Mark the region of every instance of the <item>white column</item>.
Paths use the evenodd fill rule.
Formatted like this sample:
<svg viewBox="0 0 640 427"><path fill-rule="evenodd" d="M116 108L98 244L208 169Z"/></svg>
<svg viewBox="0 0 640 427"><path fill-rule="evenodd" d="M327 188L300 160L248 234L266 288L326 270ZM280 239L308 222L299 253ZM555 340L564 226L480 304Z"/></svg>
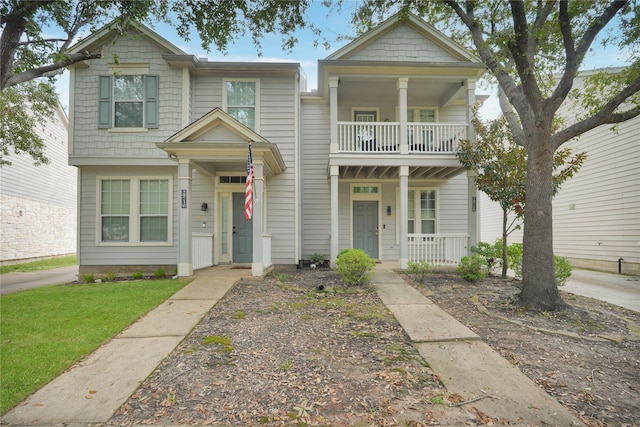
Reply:
<svg viewBox="0 0 640 427"><path fill-rule="evenodd" d="M467 111L466 116L468 127L468 139L474 143L476 137L474 128L472 123L473 115L473 108L476 103L476 99L475 92L476 84L475 80L467 80L467 87L466 97Z"/></svg>
<svg viewBox="0 0 640 427"><path fill-rule="evenodd" d="M468 230L470 238L469 245L469 256L471 255L470 248L477 245L479 241L478 204L478 190L475 183L475 179L478 174L474 171L467 171L468 185Z"/></svg>
<svg viewBox="0 0 640 427"><path fill-rule="evenodd" d="M407 267L408 257L408 184L409 166L400 166L400 186L399 190L400 194L399 231L400 249L399 268L404 269Z"/></svg>
<svg viewBox="0 0 640 427"><path fill-rule="evenodd" d="M178 237L179 241L178 246L178 276L183 277L193 276L193 267L191 255L192 238L191 221L191 195L192 173L192 166L190 160L186 159L180 159L178 166L178 186L179 190L178 199L178 227L179 225Z"/></svg>
<svg viewBox="0 0 640 427"><path fill-rule="evenodd" d="M398 103L400 127L399 129L400 135L400 154L408 154L408 144L407 137L408 133L407 122L407 100L408 78L399 78L397 82L398 98Z"/></svg>
<svg viewBox="0 0 640 427"><path fill-rule="evenodd" d="M339 252L339 247L338 243L339 235L338 237L339 232L338 187L339 166L330 166L330 222L330 258L332 266L335 266L335 261Z"/></svg>
<svg viewBox="0 0 640 427"><path fill-rule="evenodd" d="M339 78L334 76L329 78L329 91L330 113L330 153L335 154L339 152L338 131L338 90Z"/></svg>
<svg viewBox="0 0 640 427"><path fill-rule="evenodd" d="M264 272L263 249L263 229L264 207L264 176L263 172L264 168L262 159L253 160L254 170L254 182L253 205L252 228L252 239L253 243L252 256L252 276L262 276Z"/></svg>

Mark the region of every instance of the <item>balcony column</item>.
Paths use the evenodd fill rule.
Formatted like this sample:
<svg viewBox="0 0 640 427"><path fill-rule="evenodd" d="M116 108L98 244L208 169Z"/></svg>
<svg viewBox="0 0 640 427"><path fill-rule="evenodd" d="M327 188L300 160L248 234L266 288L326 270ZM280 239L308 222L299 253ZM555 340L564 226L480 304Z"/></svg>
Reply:
<svg viewBox="0 0 640 427"><path fill-rule="evenodd" d="M335 76L329 78L329 91L330 113L330 154L336 154L339 152L338 129L338 90L339 78Z"/></svg>
<svg viewBox="0 0 640 427"><path fill-rule="evenodd" d="M400 194L399 221L399 234L400 248L399 269L406 269L409 257L408 259L408 184L409 166L400 166L400 186L399 190Z"/></svg>
<svg viewBox="0 0 640 427"><path fill-rule="evenodd" d="M178 187L179 191L178 198L178 228L178 276L183 277L193 276L193 265L191 257L192 236L191 223L191 197L192 175L192 165L190 159L179 159L178 170Z"/></svg>
<svg viewBox="0 0 640 427"><path fill-rule="evenodd" d="M399 149L400 154L409 154L408 145L407 108L407 100L408 78L398 78L397 82L398 98L399 120L400 124L399 131L400 132L399 139L400 142Z"/></svg>
<svg viewBox="0 0 640 427"><path fill-rule="evenodd" d="M263 170L264 168L262 159L257 159L253 161L254 171L253 203L252 226L252 276L262 276L264 272L263 248L264 202L264 179Z"/></svg>
<svg viewBox="0 0 640 427"><path fill-rule="evenodd" d="M339 166L330 166L330 260L332 267L335 267L335 262L339 251L338 238L339 229L338 192L338 188Z"/></svg>
<svg viewBox="0 0 640 427"><path fill-rule="evenodd" d="M475 139L475 130L472 123L473 115L473 108L476 104L476 99L475 92L476 84L475 80L468 80L467 83L466 102L467 106L466 113L466 118L468 126L468 139L473 142Z"/></svg>

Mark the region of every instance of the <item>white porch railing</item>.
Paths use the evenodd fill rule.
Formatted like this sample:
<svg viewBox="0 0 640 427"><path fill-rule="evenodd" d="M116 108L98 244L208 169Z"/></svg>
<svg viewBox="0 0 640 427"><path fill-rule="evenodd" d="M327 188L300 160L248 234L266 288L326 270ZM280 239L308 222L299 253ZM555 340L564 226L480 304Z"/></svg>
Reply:
<svg viewBox="0 0 640 427"><path fill-rule="evenodd" d="M207 233L192 233L192 261L194 270L205 268L213 265L213 234Z"/></svg>
<svg viewBox="0 0 640 427"><path fill-rule="evenodd" d="M413 262L426 261L430 266L458 265L462 257L468 256L469 240L469 235L465 234L409 234L408 239L408 261Z"/></svg>
<svg viewBox="0 0 640 427"><path fill-rule="evenodd" d="M378 152L383 153L400 153L400 123L396 122L338 122L338 149L340 153ZM409 153L430 153L453 154L457 151L460 141L467 138L468 125L464 124L444 123L407 123L407 141Z"/></svg>

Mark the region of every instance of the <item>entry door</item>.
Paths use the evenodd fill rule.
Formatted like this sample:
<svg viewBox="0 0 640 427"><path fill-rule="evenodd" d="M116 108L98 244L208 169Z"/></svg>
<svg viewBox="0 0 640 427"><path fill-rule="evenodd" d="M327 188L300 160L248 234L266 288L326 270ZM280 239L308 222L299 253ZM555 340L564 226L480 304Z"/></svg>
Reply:
<svg viewBox="0 0 640 427"><path fill-rule="evenodd" d="M233 193L233 256L232 261L235 263L252 263L252 234L252 220L247 221L244 215L244 211L245 193Z"/></svg>
<svg viewBox="0 0 640 427"><path fill-rule="evenodd" d="M353 204L353 243L355 248L364 250L371 258L378 259L378 201L354 201Z"/></svg>

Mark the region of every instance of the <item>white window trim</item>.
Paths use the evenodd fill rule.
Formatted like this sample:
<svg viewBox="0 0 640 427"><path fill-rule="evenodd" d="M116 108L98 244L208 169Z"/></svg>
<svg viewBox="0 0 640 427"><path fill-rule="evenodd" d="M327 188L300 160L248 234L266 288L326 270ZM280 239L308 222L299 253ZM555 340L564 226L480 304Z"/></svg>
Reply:
<svg viewBox="0 0 640 427"><path fill-rule="evenodd" d="M124 246L133 247L173 246L173 176L97 176L96 179L96 246L107 247L120 247ZM168 219L167 242L141 242L139 233L140 227L139 200L140 184L141 180L168 180ZM104 180L130 180L130 201L129 224L129 242L102 242L101 202L102 189L101 182Z"/></svg>
<svg viewBox="0 0 640 427"><path fill-rule="evenodd" d="M256 86L255 113L255 129L252 130L259 134L260 132L260 122L261 124L260 115L260 79L246 78L222 78L222 107L223 111L228 112L227 107L227 82L255 82Z"/></svg>
<svg viewBox="0 0 640 427"><path fill-rule="evenodd" d="M127 132L147 132L149 128L143 127L116 127L116 104L117 102L115 98L115 78L124 75L143 75L143 87L142 112L142 123L145 124L147 119L146 114L146 102L145 83L144 75L148 74L148 72L143 74L133 73L125 72L127 73L117 72L112 77L111 109L112 117L111 116L112 126L107 131L116 133ZM123 101L126 102L135 102L133 101ZM125 70L129 71L132 69L127 69Z"/></svg>
<svg viewBox="0 0 640 427"><path fill-rule="evenodd" d="M440 220L440 214L439 187L409 187L407 191L435 191L435 201L436 205L435 220L435 234L439 234ZM400 221L403 219L397 214L396 223L396 244L399 244L399 235ZM399 212L400 206L400 191L399 187L396 187L396 212ZM414 209L417 210L419 209L415 207L419 205L414 204ZM412 233L415 234L425 234L423 233ZM407 214L407 222L408 220L408 212ZM416 219L414 216L414 222Z"/></svg>
<svg viewBox="0 0 640 427"><path fill-rule="evenodd" d="M351 121L355 121L355 113L358 112L375 112L376 114L376 121L375 121L371 123L376 123L381 121L380 118L380 107L352 107L351 110Z"/></svg>

